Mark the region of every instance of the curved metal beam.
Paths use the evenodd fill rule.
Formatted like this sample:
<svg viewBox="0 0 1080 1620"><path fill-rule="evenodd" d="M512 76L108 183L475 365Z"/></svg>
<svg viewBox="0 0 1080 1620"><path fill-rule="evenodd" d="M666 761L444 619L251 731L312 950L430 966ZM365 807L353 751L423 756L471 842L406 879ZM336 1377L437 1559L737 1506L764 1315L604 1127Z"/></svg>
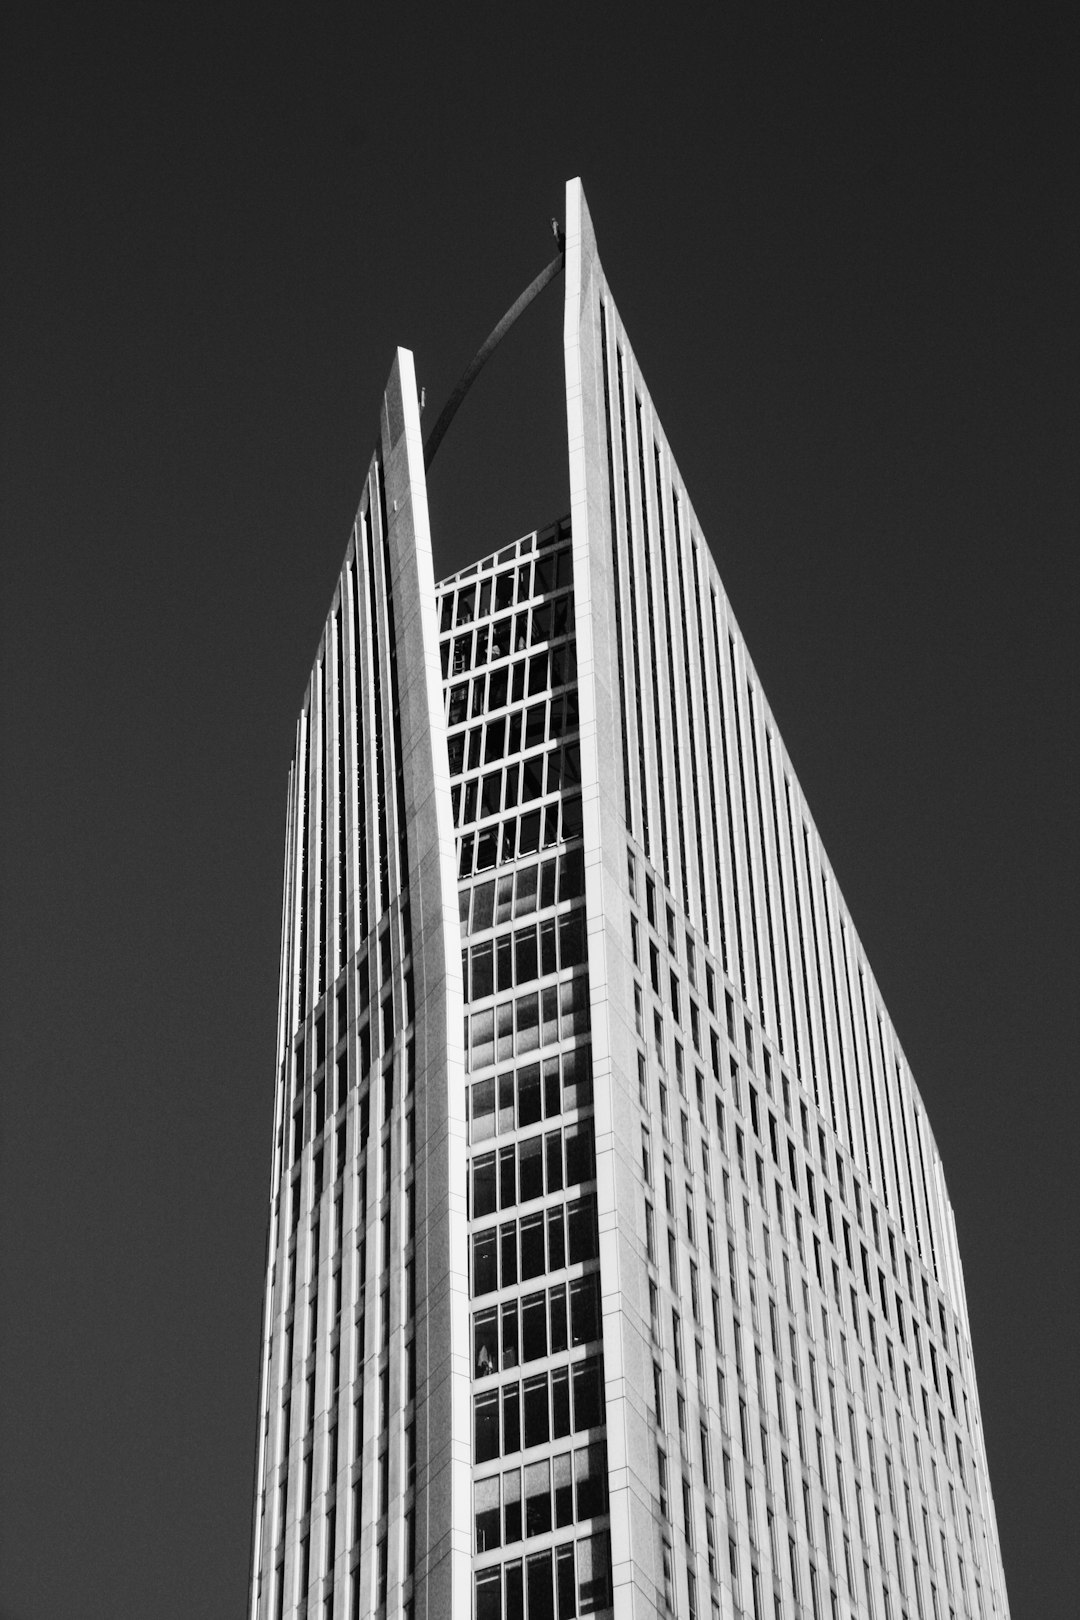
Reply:
<svg viewBox="0 0 1080 1620"><path fill-rule="evenodd" d="M424 449L425 471L429 470L437 450L466 394L485 363L526 308L564 268L565 252L560 244L560 252L530 284L499 321L466 369L447 402L426 441Z"/></svg>

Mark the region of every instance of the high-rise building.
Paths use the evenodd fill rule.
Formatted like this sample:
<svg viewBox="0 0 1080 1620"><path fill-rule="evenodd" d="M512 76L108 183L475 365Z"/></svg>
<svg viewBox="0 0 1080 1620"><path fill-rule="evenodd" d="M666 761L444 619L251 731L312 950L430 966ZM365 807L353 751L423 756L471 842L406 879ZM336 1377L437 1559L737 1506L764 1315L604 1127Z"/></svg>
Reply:
<svg viewBox="0 0 1080 1620"><path fill-rule="evenodd" d="M298 723L288 796L277 1070L250 1609L253 1620L627 1617L981 1620L1008 1616L953 1215L930 1125L608 291L579 183L566 198L564 330L570 513L435 584L413 357L399 349L382 404L374 456Z"/></svg>

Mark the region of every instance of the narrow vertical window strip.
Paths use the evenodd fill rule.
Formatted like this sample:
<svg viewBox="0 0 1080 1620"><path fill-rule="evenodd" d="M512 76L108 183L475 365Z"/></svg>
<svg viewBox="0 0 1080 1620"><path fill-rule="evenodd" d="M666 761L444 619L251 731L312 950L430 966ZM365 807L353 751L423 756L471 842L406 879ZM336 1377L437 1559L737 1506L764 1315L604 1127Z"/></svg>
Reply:
<svg viewBox="0 0 1080 1620"><path fill-rule="evenodd" d="M885 1098L887 1121L897 1205L902 1229L906 1236L906 1221L902 1185L900 1175L892 1106L891 1089L891 1072L886 1055L883 1021L879 1011L877 1019L879 1040L882 1062L882 1086Z"/></svg>
<svg viewBox="0 0 1080 1620"><path fill-rule="evenodd" d="M754 707L754 687L748 679L746 688L751 751L754 780L758 835L766 916L777 1040L780 1053L784 1053L785 1047L779 988L779 977L768 865L766 834Z"/></svg>
<svg viewBox="0 0 1080 1620"><path fill-rule="evenodd" d="M748 1001L747 983L739 891L739 878L735 844L728 743L725 716L725 697L722 676L722 660L720 654L716 591L710 588L713 649L718 693L718 709L720 725L720 744L723 766L728 837L740 988L743 1001Z"/></svg>
<svg viewBox="0 0 1080 1620"><path fill-rule="evenodd" d="M927 1228L930 1245L932 1265L935 1279L939 1280L939 1269L934 1229L936 1211L934 1202L931 1200L926 1171L922 1136L924 1123L922 1113L917 1113L915 1121L915 1131L923 1190L927 1213Z"/></svg>
<svg viewBox="0 0 1080 1620"><path fill-rule="evenodd" d="M842 1019L835 959L830 904L830 890L826 875L822 870L823 906L835 1021L837 1046L841 1075L841 1081L849 1151L855 1152L851 1113Z"/></svg>
<svg viewBox="0 0 1080 1620"><path fill-rule="evenodd" d="M657 782L660 825L662 868L665 885L671 889L671 876L667 818L667 799L664 772L664 760L656 637L655 608L652 573L651 538L648 511L648 488L645 473L641 398L635 394L635 418L642 531L642 553L645 574L647 619L649 638L649 658L653 706L654 760Z"/></svg>
<svg viewBox="0 0 1080 1620"><path fill-rule="evenodd" d="M821 1022L822 1047L824 1051L831 1123L835 1135L839 1132L832 1067L828 1021L826 1009L824 979L822 969L814 892L814 872L816 863L812 861L807 824L804 822L802 827L807 886Z"/></svg>
<svg viewBox="0 0 1080 1620"><path fill-rule="evenodd" d="M907 1103L908 1088L904 1082L899 1061L896 1062L896 1071L898 1102L902 1131L909 1193L917 1246L921 1258L923 1254L923 1244L919 1206L914 1183L907 1118Z"/></svg>
<svg viewBox="0 0 1080 1620"><path fill-rule="evenodd" d="M802 1058L795 995L790 936L783 869L782 847L779 824L772 736L766 727L766 754L768 767L772 817L777 869L777 883L781 913L781 926L784 944L792 1032L797 1078L802 1078Z"/></svg>
<svg viewBox="0 0 1080 1620"><path fill-rule="evenodd" d="M690 750L692 795L702 933L707 946L711 943L709 910L707 900L697 755L697 717L703 707L703 701L695 690L691 673L691 660L684 574L683 553L685 544L682 519L682 501L680 493L674 492L675 547L682 631L683 669L688 721L687 726Z"/></svg>
<svg viewBox="0 0 1080 1620"><path fill-rule="evenodd" d="M691 550L694 581L695 609L702 696L702 711L704 727L715 879L716 907L719 926L722 968L725 974L730 976L730 971L723 895L722 872L719 842L719 815L716 792L711 719L711 699L709 689L701 600L698 544L693 540Z"/></svg>
<svg viewBox="0 0 1080 1620"><path fill-rule="evenodd" d="M629 749L626 710L626 694L618 527L615 490L614 455L606 309L602 299L599 304L608 477L609 515L611 535L613 592L614 596L614 622L619 690L619 717L622 753L624 797L624 817L628 832L633 835L632 797L629 762Z"/></svg>
<svg viewBox="0 0 1080 1620"><path fill-rule="evenodd" d="M315 979L315 1000L321 996L326 984L328 937L328 792L327 783L329 760L328 711L329 707L330 659L324 656L318 668L318 717L319 731L317 753L319 776L319 891L318 956Z"/></svg>
<svg viewBox="0 0 1080 1620"><path fill-rule="evenodd" d="M310 773L310 713L305 709L301 718L303 760L298 787L299 816L298 821L298 844L300 863L299 894L298 985L298 1017L301 1024L306 1017L307 1008L308 856Z"/></svg>
<svg viewBox="0 0 1080 1620"><path fill-rule="evenodd" d="M395 786L395 800L398 847L398 893L408 884L408 853L403 754L400 718L400 690L388 526L386 512L385 478L381 454L376 454L376 476L379 490L382 533L383 578L386 613L393 759L392 764Z"/></svg>
<svg viewBox="0 0 1080 1620"><path fill-rule="evenodd" d="M334 615L336 722L335 748L337 813L336 824L337 942L337 971L344 967L348 954L347 857L345 747L345 708L344 697L345 679L342 620L344 601ZM342 580L342 597L347 586Z"/></svg>
<svg viewBox="0 0 1080 1620"><path fill-rule="evenodd" d="M758 1009L762 1028L766 1027L765 1001L757 916L756 887L750 832L747 782L745 766L734 638L728 633L728 647L732 686L731 691L731 703L734 721L739 779L739 788L747 889L748 893Z"/></svg>
<svg viewBox="0 0 1080 1620"><path fill-rule="evenodd" d="M675 778L675 796L681 884L684 911L688 918L691 914L687 861L678 710L680 706L675 703L676 690L667 555L664 491L659 446L653 442L659 549L658 554L663 596L666 651L667 655L669 701L671 705L670 730Z"/></svg>
<svg viewBox="0 0 1080 1620"><path fill-rule="evenodd" d="M886 1174L874 1067L873 1050L869 1026L864 973L860 963L859 970L859 985L869 1085L874 1121L877 1152L878 1174L874 1175L869 1153L867 1157L867 1167L873 1185L880 1187L887 1207L889 1206L888 1179Z"/></svg>
<svg viewBox="0 0 1080 1620"><path fill-rule="evenodd" d="M637 728L639 784L642 822L642 842L646 858L651 859L649 803L645 755L643 706L641 702L642 683L639 640L633 521L630 486L623 353L617 349L617 367L624 506L627 540L627 563L630 598L630 616L634 674L634 687Z"/></svg>
<svg viewBox="0 0 1080 1620"><path fill-rule="evenodd" d="M791 862L792 884L794 897L802 974L803 994L807 1039L810 1055L812 1080L815 1103L820 1109L820 1094L807 965L798 866L794 833L794 819L792 810L790 777L785 775L785 794Z"/></svg>
<svg viewBox="0 0 1080 1620"><path fill-rule="evenodd" d="M859 1049L855 1018L854 994L852 990L851 965L848 946L847 924L841 916L841 945L843 953L845 970L845 983L849 1013L849 1019L858 1105L861 1125L861 1152L853 1152L854 1156L869 1167L870 1161L870 1142L865 1109L865 1091L859 1059Z"/></svg>
<svg viewBox="0 0 1080 1620"><path fill-rule="evenodd" d="M279 1065L285 1065L289 1046L296 1029L297 1013L296 952L296 898L297 886L295 869L297 845L297 762L295 755L290 764L288 777L282 919L282 953L279 971Z"/></svg>
<svg viewBox="0 0 1080 1620"><path fill-rule="evenodd" d="M361 526L367 527L362 515L358 520L350 568L353 617L352 691L355 723L354 748L358 830L356 888L359 906L357 950L361 949L369 931L367 830L369 817L365 780L365 733L363 708L366 685L361 676L361 637L358 558Z"/></svg>
<svg viewBox="0 0 1080 1620"><path fill-rule="evenodd" d="M379 871L380 915L389 910L389 858L386 791L385 718L383 707L379 624L375 612L375 604L378 599L374 539L371 521L365 524L369 591L370 641L373 694L373 730L376 770L376 815L379 846Z"/></svg>

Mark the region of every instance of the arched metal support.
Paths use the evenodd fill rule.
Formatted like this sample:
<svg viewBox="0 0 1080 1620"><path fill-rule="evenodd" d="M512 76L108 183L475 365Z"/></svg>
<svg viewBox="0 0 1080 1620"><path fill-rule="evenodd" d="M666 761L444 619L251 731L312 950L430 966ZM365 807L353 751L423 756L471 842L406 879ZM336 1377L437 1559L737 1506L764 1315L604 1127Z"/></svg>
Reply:
<svg viewBox="0 0 1080 1620"><path fill-rule="evenodd" d="M530 284L507 311L488 337L463 374L447 402L426 441L424 449L425 471L429 470L437 450L466 394L485 363L511 328L529 305L563 269L565 258L562 235L558 232L560 250L557 256Z"/></svg>

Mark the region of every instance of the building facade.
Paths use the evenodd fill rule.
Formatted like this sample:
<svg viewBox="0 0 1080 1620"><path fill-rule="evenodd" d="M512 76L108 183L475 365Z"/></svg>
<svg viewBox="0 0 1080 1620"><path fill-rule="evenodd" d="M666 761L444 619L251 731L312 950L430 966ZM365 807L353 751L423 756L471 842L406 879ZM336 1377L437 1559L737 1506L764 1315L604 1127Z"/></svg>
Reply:
<svg viewBox="0 0 1080 1620"><path fill-rule="evenodd" d="M375 452L298 724L288 795L276 1094L250 1603L252 1620L410 1616L414 1620L566 1620L575 1616L931 1620L1008 1616L953 1215L928 1120L611 299L579 183L568 185L564 333L570 514L435 584L413 357L399 349L384 397Z"/></svg>

